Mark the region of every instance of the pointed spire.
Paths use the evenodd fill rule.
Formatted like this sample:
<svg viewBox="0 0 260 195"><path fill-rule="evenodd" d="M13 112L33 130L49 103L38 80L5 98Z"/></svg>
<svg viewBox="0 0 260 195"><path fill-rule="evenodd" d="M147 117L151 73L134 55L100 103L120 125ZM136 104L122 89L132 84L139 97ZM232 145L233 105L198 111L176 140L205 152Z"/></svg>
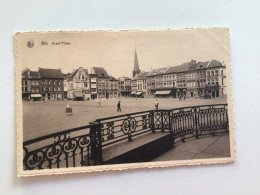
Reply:
<svg viewBox="0 0 260 195"><path fill-rule="evenodd" d="M138 60L136 49L135 50L134 64L133 77L134 77L138 74L140 73L139 65Z"/></svg>
<svg viewBox="0 0 260 195"><path fill-rule="evenodd" d="M136 50L135 49L135 53L134 66L134 71L139 71L139 66L137 54Z"/></svg>

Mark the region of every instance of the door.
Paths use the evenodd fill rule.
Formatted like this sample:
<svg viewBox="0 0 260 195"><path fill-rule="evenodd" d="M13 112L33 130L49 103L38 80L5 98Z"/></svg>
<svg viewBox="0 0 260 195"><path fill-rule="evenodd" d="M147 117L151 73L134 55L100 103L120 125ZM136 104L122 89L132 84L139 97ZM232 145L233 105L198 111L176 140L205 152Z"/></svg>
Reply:
<svg viewBox="0 0 260 195"><path fill-rule="evenodd" d="M213 89L212 94L213 99L215 96L215 91Z"/></svg>
<svg viewBox="0 0 260 195"><path fill-rule="evenodd" d="M216 97L219 97L219 90L216 90Z"/></svg>

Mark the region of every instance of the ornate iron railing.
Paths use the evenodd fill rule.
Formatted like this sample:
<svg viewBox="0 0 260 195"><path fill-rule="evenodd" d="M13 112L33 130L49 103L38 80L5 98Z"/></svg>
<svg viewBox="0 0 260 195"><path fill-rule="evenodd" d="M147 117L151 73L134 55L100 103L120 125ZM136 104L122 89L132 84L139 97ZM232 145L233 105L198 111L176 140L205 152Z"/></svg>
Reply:
<svg viewBox="0 0 260 195"><path fill-rule="evenodd" d="M25 170L52 168L60 168L64 167L77 166L83 166L84 159L89 166L93 155L91 157L91 152L95 147L91 141L94 134L92 129L94 125L90 125L81 127L60 132L52 134L31 140L27 141L23 143L24 155L23 165ZM83 158L87 155L87 159Z"/></svg>
<svg viewBox="0 0 260 195"><path fill-rule="evenodd" d="M153 110L133 113L98 119L87 126L76 128L42 137L24 142L24 170L36 169L69 167L95 165L103 163L102 156L102 150L103 148L125 140L130 141L134 140L134 136L144 135L150 133L154 133L157 131L166 132L172 135L174 144L193 137L198 138L205 135L210 135L214 136L215 134L228 132L228 109L227 104L218 104L214 105L209 105L189 107L185 107L168 110Z"/></svg>

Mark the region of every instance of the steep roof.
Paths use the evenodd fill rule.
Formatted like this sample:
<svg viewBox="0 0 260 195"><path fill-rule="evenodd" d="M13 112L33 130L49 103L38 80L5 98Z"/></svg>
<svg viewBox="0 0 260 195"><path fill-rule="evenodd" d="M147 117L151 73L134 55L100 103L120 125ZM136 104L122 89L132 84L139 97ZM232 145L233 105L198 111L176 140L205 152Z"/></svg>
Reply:
<svg viewBox="0 0 260 195"><path fill-rule="evenodd" d="M133 80L145 79L149 72L141 71L140 73L133 78Z"/></svg>
<svg viewBox="0 0 260 195"><path fill-rule="evenodd" d="M158 69L154 69L147 74L147 76L153 76L159 74L165 73L167 69L168 68L156 68Z"/></svg>
<svg viewBox="0 0 260 195"><path fill-rule="evenodd" d="M72 72L68 77L69 80L72 80L78 72L80 68L81 69L82 68L88 76L88 70L86 69L84 69L81 67L77 69Z"/></svg>
<svg viewBox="0 0 260 195"><path fill-rule="evenodd" d="M125 76L121 76L120 78L119 76L119 79L123 78L125 80L131 80L131 78Z"/></svg>
<svg viewBox="0 0 260 195"><path fill-rule="evenodd" d="M93 70L95 74L97 74L98 77L109 77L109 76L105 69L101 67L92 67Z"/></svg>
<svg viewBox="0 0 260 195"><path fill-rule="evenodd" d="M61 71L61 69L51 69L43 68L39 68L39 72L42 78L51 78L55 79L55 78L59 79L63 79L64 77Z"/></svg>
<svg viewBox="0 0 260 195"><path fill-rule="evenodd" d="M40 73L37 71L30 71L30 75L35 76L40 76Z"/></svg>
<svg viewBox="0 0 260 195"><path fill-rule="evenodd" d="M198 62L197 70L198 69L202 69L206 68L209 63L209 61L205 61L207 62Z"/></svg>
<svg viewBox="0 0 260 195"><path fill-rule="evenodd" d="M206 67L208 68L210 68L222 66L224 65L220 62L214 59L212 60L211 60L208 66Z"/></svg>
<svg viewBox="0 0 260 195"><path fill-rule="evenodd" d="M109 80L112 81L118 81L118 79L114 78L116 77L110 76L109 75Z"/></svg>
<svg viewBox="0 0 260 195"><path fill-rule="evenodd" d="M189 70L191 63L192 62L187 62L185 63L181 64L183 65L169 67L165 73L173 73L184 72L188 70Z"/></svg>

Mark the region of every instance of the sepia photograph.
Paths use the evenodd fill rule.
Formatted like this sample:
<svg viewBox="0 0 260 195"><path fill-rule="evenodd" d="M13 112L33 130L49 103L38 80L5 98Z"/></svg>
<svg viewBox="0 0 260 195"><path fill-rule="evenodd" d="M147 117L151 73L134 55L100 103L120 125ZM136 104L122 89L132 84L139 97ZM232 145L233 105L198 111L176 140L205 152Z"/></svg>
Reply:
<svg viewBox="0 0 260 195"><path fill-rule="evenodd" d="M99 31L20 32L15 34L16 73L17 139L17 164L18 176L28 176L129 169L224 163L234 162L235 158L235 144L232 96L229 28L192 28L190 29Z"/></svg>

